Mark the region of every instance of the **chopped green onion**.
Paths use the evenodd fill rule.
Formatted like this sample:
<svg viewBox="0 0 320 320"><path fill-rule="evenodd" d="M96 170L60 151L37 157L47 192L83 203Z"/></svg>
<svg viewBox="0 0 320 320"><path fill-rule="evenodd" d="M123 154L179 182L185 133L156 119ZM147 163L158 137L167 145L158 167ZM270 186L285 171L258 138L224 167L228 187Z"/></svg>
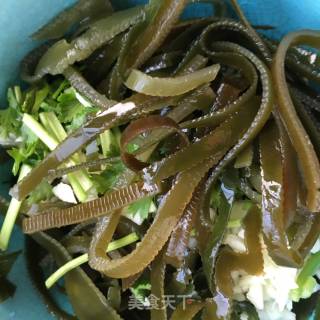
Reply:
<svg viewBox="0 0 320 320"><path fill-rule="evenodd" d="M0 249L4 251L8 248L9 241L12 233L13 228L21 206L22 202L14 198L12 198L7 211L1 230L0 235ZM21 168L20 171L19 177L18 179L19 181L25 177L32 169L30 166L24 164Z"/></svg>
<svg viewBox="0 0 320 320"><path fill-rule="evenodd" d="M113 136L114 134L114 139L118 149L120 149L120 142L122 133L121 132L119 128L120 127L114 127L112 130Z"/></svg>
<svg viewBox="0 0 320 320"><path fill-rule="evenodd" d="M318 252L310 255L310 256L305 263L297 278L297 283L299 286L299 287L303 285L307 280L309 277L315 275L318 270L319 272L320 266L320 251Z"/></svg>
<svg viewBox="0 0 320 320"><path fill-rule="evenodd" d="M311 296L317 284L316 280L312 277L320 270L320 251L310 255L303 267L299 273L297 278L297 282L298 288L291 291L292 301L297 301L302 298L307 298Z"/></svg>
<svg viewBox="0 0 320 320"><path fill-rule="evenodd" d="M23 116L23 122L34 134L38 136L38 137L50 150L54 150L57 147L58 143L43 127L40 123L39 123L30 115L25 113Z"/></svg>
<svg viewBox="0 0 320 320"><path fill-rule="evenodd" d="M77 267L78 267L83 264L88 262L89 258L87 253L86 253L70 261L62 266L56 271L46 280L45 284L48 289L52 287L56 282L68 272ZM120 239L114 241L110 243L106 251L107 252L113 251L123 247L131 244L139 240L139 236L135 233L132 233Z"/></svg>
<svg viewBox="0 0 320 320"><path fill-rule="evenodd" d="M39 113L40 120L47 129L51 132L53 137L54 135L56 139L59 143L60 142L67 138L67 134L62 125L55 114L52 112L42 112L44 113Z"/></svg>
<svg viewBox="0 0 320 320"><path fill-rule="evenodd" d="M48 84L45 84L43 88L39 90L37 90L35 96L35 100L33 106L31 110L31 114L35 114L39 112L38 111L42 102L45 100L49 93L49 88Z"/></svg>
<svg viewBox="0 0 320 320"><path fill-rule="evenodd" d="M57 117L53 112L44 112L39 114L40 119L42 123L50 132L56 139L60 143L67 138L67 134L64 128ZM85 170L81 170L72 174L71 174L79 183L85 192L89 191L93 186L93 184L86 171ZM79 164L84 161L81 160L81 155L78 153L73 155L69 161L70 165L71 166Z"/></svg>
<svg viewBox="0 0 320 320"><path fill-rule="evenodd" d="M100 135L100 141L103 155L106 157L110 155L112 142L113 139L111 130L107 130L101 134Z"/></svg>
<svg viewBox="0 0 320 320"><path fill-rule="evenodd" d="M38 137L50 150L54 150L58 145L58 141L49 134L40 123L37 122L32 116L28 114L24 114L23 118L23 122L34 134L38 136ZM78 174L76 173L69 173L68 176L69 181L78 199L82 202L83 202L87 199L87 195L81 184L78 179Z"/></svg>
<svg viewBox="0 0 320 320"><path fill-rule="evenodd" d="M15 86L14 89L14 94L16 98L18 104L22 104L23 100L21 89L19 86Z"/></svg>

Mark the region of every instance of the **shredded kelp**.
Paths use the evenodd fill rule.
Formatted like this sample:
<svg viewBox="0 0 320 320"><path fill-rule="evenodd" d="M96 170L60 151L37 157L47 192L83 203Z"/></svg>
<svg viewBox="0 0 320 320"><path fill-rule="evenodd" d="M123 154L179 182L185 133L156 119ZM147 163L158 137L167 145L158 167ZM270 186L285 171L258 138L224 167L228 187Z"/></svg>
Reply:
<svg viewBox="0 0 320 320"><path fill-rule="evenodd" d="M227 16L228 8L223 0L204 1L150 0L148 4L119 11L113 9L110 1L79 0L34 34L34 39L50 40L28 54L21 64L21 78L30 85L26 91L17 86L8 91L8 108L0 111L1 164L6 162L9 154L14 161L13 174L18 177L11 191L12 201L1 200L1 211L7 212L0 234L0 249L7 249L14 224L18 222L28 237L26 248L29 274L50 312L60 319L122 319L181 320L258 319L264 310L258 308L253 294L239 285L242 276L260 280L267 275L269 267L293 271L295 284L287 301L294 302L297 315L320 311L318 289L320 259L317 244L320 233L320 124L319 119L320 31L297 31L286 36L279 42L260 33L269 27L251 25L236 0L230 1L239 21ZM0 255L0 301L14 294L14 285L6 279L18 252ZM213 9L215 16L182 21L183 10L192 3L208 3ZM72 304L74 314L68 314L58 306L48 289L56 284ZM66 281L57 283L62 276Z"/></svg>

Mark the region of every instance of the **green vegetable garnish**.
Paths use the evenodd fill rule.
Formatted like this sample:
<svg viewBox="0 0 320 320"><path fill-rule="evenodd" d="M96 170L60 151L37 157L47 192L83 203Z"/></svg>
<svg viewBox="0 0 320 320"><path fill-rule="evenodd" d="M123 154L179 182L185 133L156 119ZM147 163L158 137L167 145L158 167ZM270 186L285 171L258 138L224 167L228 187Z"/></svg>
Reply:
<svg viewBox="0 0 320 320"><path fill-rule="evenodd" d="M230 2L240 21L228 17L225 0L150 0L147 5L116 11L109 0L79 0L33 35L37 39L52 39L29 53L21 63L21 78L30 85L8 89L8 107L0 112L0 160L3 164L9 156L13 159L12 172L17 181L10 191L12 198L9 204L0 198L1 210L6 213L0 233L0 250L7 250L14 223L27 235L26 252L29 274L50 312L59 319L104 320L146 319L157 320L193 320L247 319L294 317L313 313L319 318L318 271L320 267L320 255L313 252L320 233L319 101L320 61L318 52L304 45L320 48L320 33L316 31L296 31L279 42L262 35L265 26L252 27L236 0ZM6 278L17 254L3 253L0 257L0 302L14 293L14 287ZM215 17L182 21L184 8L194 2L208 3L214 7ZM75 315L64 312L55 301L49 289L62 277L60 285L71 303ZM306 301L305 310L297 310Z"/></svg>
<svg viewBox="0 0 320 320"><path fill-rule="evenodd" d="M22 202L17 200L14 198L12 198L9 205L4 221L1 228L0 235L0 249L4 251L7 250L12 231L21 207ZM29 174L32 169L31 167L27 165L23 165L20 170L19 179L20 180L24 178L27 174Z"/></svg>
<svg viewBox="0 0 320 320"><path fill-rule="evenodd" d="M88 262L89 259L88 254L84 254L70 261L61 267L55 272L46 280L45 284L48 289L52 287L56 282L68 272L73 269L80 266L81 265ZM139 238L137 234L133 233L125 237L114 241L109 244L107 249L106 252L109 252L124 247L133 243L139 240Z"/></svg>
<svg viewBox="0 0 320 320"><path fill-rule="evenodd" d="M320 270L320 252L312 253L305 263L303 267L299 273L297 278L297 282L298 288L291 291L293 301L299 301L302 297L302 299L309 298L314 291L317 285L317 281L314 277L316 273Z"/></svg>

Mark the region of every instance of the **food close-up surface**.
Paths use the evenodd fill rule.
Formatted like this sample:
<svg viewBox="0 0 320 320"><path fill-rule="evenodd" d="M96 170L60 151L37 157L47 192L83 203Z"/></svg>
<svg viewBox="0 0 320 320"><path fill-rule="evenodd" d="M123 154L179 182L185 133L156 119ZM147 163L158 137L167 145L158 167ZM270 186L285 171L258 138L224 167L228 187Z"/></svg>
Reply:
<svg viewBox="0 0 320 320"><path fill-rule="evenodd" d="M0 7L0 232L0 320L122 320L320 320L320 1L170 0L124 1L95 0L58 1L1 0Z"/></svg>

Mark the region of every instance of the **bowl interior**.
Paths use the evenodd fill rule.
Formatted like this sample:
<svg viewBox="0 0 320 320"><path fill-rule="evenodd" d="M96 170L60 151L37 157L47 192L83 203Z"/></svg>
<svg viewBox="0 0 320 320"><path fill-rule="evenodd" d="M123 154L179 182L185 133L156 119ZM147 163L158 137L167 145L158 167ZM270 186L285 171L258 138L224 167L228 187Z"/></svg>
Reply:
<svg viewBox="0 0 320 320"><path fill-rule="evenodd" d="M6 107L5 93L8 87L18 82L19 63L25 54L38 44L30 40L29 35L60 11L72 4L76 0L43 0L39 1L27 0L0 0L0 7L0 106ZM271 26L275 28L267 32L273 37L278 38L290 31L304 28L320 29L320 1L308 0L283 0L279 1L271 0L257 0L253 1L239 0L250 21L255 25ZM40 298L34 289L27 275L25 260L21 254L9 277L17 286L15 297L0 305L0 319L22 319L26 320L43 319L51 319ZM12 182L10 164L0 166L0 192L3 196L8 197L8 190ZM208 16L212 13L211 5L205 4L194 4L186 9L185 16L194 17ZM11 251L23 248L23 234L16 228L10 246ZM115 7L122 9L135 4L148 2L145 0L113 0ZM60 301L69 310L71 308L65 301Z"/></svg>

